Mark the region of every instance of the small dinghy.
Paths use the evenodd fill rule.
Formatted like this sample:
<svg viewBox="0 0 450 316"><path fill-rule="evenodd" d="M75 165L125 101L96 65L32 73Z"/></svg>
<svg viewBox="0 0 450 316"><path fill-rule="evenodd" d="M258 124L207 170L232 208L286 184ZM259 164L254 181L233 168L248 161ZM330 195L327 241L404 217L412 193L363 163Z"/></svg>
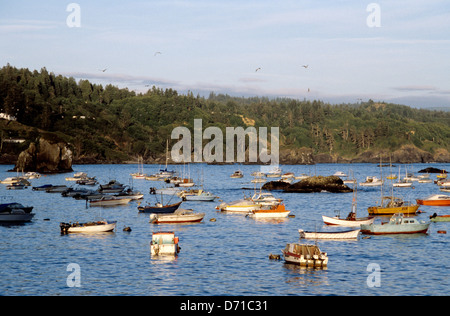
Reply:
<svg viewBox="0 0 450 316"><path fill-rule="evenodd" d="M359 229L343 231L327 232L310 232L299 229L300 238L309 239L319 239L338 240L342 240L357 239L361 230Z"/></svg>
<svg viewBox="0 0 450 316"><path fill-rule="evenodd" d="M79 222L73 223L60 223L61 234L76 233L95 233L110 232L114 230L116 226L117 221L94 221L96 222L77 223Z"/></svg>
<svg viewBox="0 0 450 316"><path fill-rule="evenodd" d="M179 240L177 236L176 238L174 232L154 232L152 235L152 240L150 243L151 255L155 256L164 255L177 255L180 250L179 244L178 246Z"/></svg>
<svg viewBox="0 0 450 316"><path fill-rule="evenodd" d="M150 214L150 223L159 224L168 223L166 224L185 223L193 223L202 221L206 213L194 213L193 210L177 209L174 213L164 214Z"/></svg>

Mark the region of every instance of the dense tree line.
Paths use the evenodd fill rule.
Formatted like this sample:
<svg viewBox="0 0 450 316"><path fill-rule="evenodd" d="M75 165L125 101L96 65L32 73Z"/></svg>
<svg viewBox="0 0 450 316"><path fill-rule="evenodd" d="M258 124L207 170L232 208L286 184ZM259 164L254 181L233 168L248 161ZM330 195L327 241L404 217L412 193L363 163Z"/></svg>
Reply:
<svg viewBox="0 0 450 316"><path fill-rule="evenodd" d="M0 112L15 116L18 122L32 128L56 133L73 147L76 158L86 156L107 160L123 160L138 156L146 158L155 157L165 151L165 143L176 126L186 126L192 130L194 118L203 119L203 127L216 126L224 130L228 126L280 127L281 148L309 147L316 153L327 153L350 157L370 149L384 149L395 150L405 144L412 144L431 153L438 148L450 149L450 112L422 110L400 105L375 102L371 100L357 104L343 104L333 105L317 100L299 100L284 98L251 97L245 98L212 93L207 97L194 96L192 92L182 95L172 89L151 88L145 93L140 94L110 85L103 86L91 83L87 80L77 80L50 73L44 67L40 70L17 69L9 64L0 69ZM33 133L3 127L2 137L13 136L32 137Z"/></svg>

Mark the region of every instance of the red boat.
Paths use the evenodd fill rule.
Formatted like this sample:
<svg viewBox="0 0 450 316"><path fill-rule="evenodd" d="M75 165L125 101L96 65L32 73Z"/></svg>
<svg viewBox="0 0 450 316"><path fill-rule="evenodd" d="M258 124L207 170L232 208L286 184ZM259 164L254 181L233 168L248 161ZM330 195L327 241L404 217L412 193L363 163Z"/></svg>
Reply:
<svg viewBox="0 0 450 316"><path fill-rule="evenodd" d="M416 199L417 204L421 205L434 206L450 206L450 196L446 195L439 194L435 194L430 196L425 199Z"/></svg>

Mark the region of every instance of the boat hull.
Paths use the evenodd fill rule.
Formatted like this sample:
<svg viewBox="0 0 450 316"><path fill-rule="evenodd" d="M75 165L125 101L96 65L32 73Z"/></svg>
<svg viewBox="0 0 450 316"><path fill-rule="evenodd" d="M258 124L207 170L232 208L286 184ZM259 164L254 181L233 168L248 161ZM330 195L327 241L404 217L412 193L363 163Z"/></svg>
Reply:
<svg viewBox="0 0 450 316"><path fill-rule="evenodd" d="M378 207L380 206L369 207L368 210L369 215L391 215L399 213L412 215L416 213L419 207L419 205L408 205L410 206L396 207Z"/></svg>
<svg viewBox="0 0 450 316"><path fill-rule="evenodd" d="M188 212L190 213L179 212L181 213L169 214L152 214L150 217L150 222L156 224L166 224L187 223L193 223L200 222L204 219L205 213L194 213ZM177 212L181 210L179 208L179 210Z"/></svg>
<svg viewBox="0 0 450 316"><path fill-rule="evenodd" d="M116 198L114 199L107 199L103 200L103 199L94 200L90 200L90 206L111 206L128 204L131 200L130 198Z"/></svg>
<svg viewBox="0 0 450 316"><path fill-rule="evenodd" d="M4 213L0 213L0 222L27 222L31 221L35 214L33 213Z"/></svg>
<svg viewBox="0 0 450 316"><path fill-rule="evenodd" d="M255 210L257 211L253 211L248 214L248 217L253 218L285 218L289 215L290 211L280 211L260 210Z"/></svg>
<svg viewBox="0 0 450 316"><path fill-rule="evenodd" d="M152 206L138 207L139 212L146 213L153 213L157 214L168 213L172 213L176 211L178 209L182 202L179 202L177 203L161 207L156 206Z"/></svg>
<svg viewBox="0 0 450 316"><path fill-rule="evenodd" d="M392 225L362 225L361 228L361 232L364 234L373 235L377 235L400 234L409 234L426 233L428 229L429 225L430 224L419 224L414 227L409 227L405 229L403 229L400 227L382 227L385 226L394 226Z"/></svg>
<svg viewBox="0 0 450 316"><path fill-rule="evenodd" d="M78 226L69 226L71 227L64 226L65 222L60 224L62 234L63 233L97 233L110 232L114 230L116 226L117 221L104 221L106 222L85 223Z"/></svg>
<svg viewBox="0 0 450 316"><path fill-rule="evenodd" d="M372 217L357 218L353 220L350 220L342 219L338 217L330 217L322 215L323 222L327 225L335 226L354 227L360 227L361 224L372 224L376 218Z"/></svg>
<svg viewBox="0 0 450 316"><path fill-rule="evenodd" d="M431 217L430 220L430 221L435 222L450 222L450 215L442 215L440 216Z"/></svg>
<svg viewBox="0 0 450 316"><path fill-rule="evenodd" d="M342 240L357 239L361 230L359 229L352 230L339 232L308 232L304 231L301 229L299 229L300 238L307 239L319 239L338 240Z"/></svg>
<svg viewBox="0 0 450 316"><path fill-rule="evenodd" d="M416 200L417 204L418 204L426 206L450 206L450 199L448 200L424 200L418 199Z"/></svg>

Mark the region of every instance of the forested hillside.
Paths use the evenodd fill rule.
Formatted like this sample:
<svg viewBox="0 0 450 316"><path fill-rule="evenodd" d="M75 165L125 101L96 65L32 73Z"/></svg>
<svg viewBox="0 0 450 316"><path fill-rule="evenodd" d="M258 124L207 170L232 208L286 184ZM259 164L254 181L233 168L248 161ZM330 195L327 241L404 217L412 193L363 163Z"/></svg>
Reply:
<svg viewBox="0 0 450 316"><path fill-rule="evenodd" d="M108 85L104 87L85 80L78 81L49 72L45 69L31 71L7 65L0 69L0 112L16 116L17 122L0 120L2 139L15 138L27 139L24 144L16 146L2 146L2 154L20 150L45 131L54 133L72 146L75 161L87 158L99 161L111 161L116 162L130 160L142 155L146 161L151 161L165 153L166 142L175 126L186 126L192 130L194 118L203 119L203 128L214 125L224 130L228 126L280 127L280 151L308 148L313 155L321 154L348 159L352 159L368 151L394 152L406 144L429 153L450 150L450 112L415 109L406 106L369 101L358 104L345 104L331 105L318 100L270 99L265 97L243 98L211 93L207 98L189 94L181 95L171 89L164 90L154 87L142 94Z"/></svg>

